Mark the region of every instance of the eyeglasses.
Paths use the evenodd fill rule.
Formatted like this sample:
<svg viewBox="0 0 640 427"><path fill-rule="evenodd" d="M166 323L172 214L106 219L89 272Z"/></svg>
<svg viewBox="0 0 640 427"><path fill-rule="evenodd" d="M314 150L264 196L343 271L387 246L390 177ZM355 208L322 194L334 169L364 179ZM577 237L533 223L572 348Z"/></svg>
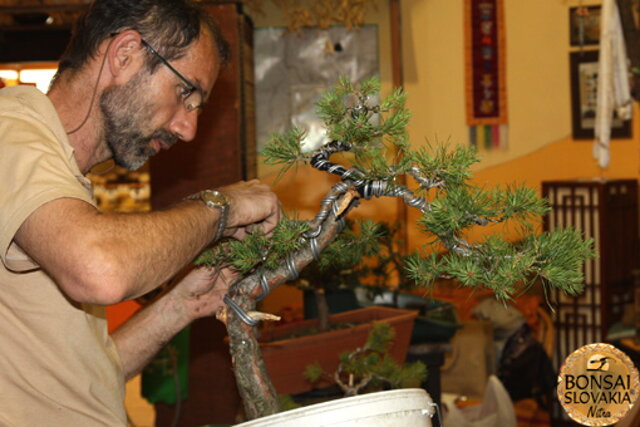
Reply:
<svg viewBox="0 0 640 427"><path fill-rule="evenodd" d="M143 39L141 40L142 45L152 54L156 57L176 75L187 87L181 87L181 91L179 95L181 97L184 107L189 112L200 109L203 104L203 98L201 93L194 84L189 81L181 74L163 57Z"/></svg>

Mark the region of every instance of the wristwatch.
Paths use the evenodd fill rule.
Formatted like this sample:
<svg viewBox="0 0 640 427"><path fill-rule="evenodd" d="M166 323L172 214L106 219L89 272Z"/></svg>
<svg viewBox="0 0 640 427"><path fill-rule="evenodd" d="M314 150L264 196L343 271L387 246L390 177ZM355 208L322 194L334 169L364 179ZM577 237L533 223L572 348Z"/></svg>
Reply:
<svg viewBox="0 0 640 427"><path fill-rule="evenodd" d="M225 195L219 191L207 189L199 192L187 197L190 200L201 200L207 207L220 210L220 214L219 218L217 231L213 241L217 241L221 238L226 226L228 213L229 203Z"/></svg>

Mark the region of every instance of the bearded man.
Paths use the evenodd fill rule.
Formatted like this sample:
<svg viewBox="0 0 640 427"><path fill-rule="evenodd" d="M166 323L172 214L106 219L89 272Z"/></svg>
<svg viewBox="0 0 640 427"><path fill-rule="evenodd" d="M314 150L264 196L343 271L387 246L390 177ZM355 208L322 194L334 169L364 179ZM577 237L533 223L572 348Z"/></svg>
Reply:
<svg viewBox="0 0 640 427"><path fill-rule="evenodd" d="M195 137L199 110L208 99L220 68L228 57L226 44L207 15L191 0L96 0L78 23L47 95L25 85L0 89L0 323L0 425L15 426L40 425L55 426L125 426L124 381L138 373L160 347L194 319L216 313L232 277L228 270L194 269L183 277L170 291L109 336L103 306L141 296L159 287L184 269L202 249L221 236L243 239L248 227L260 227L268 234L280 217L277 199L268 187L256 181L238 183L215 190L209 189L162 211L136 214L103 213L97 209L86 174L95 165L111 158L123 168L134 170L159 151Z"/></svg>

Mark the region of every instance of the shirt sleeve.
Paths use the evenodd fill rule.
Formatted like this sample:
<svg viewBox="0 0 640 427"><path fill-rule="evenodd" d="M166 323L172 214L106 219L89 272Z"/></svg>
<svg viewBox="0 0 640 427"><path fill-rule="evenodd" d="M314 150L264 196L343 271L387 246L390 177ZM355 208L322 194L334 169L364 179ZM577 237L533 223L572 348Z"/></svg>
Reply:
<svg viewBox="0 0 640 427"><path fill-rule="evenodd" d="M81 183L79 173L74 171L75 160L69 156L62 146L63 142L58 140L48 127L31 116L27 115L0 113L0 257L7 268L16 271L30 270L39 267L13 241L16 231L31 213L44 204L55 199L68 197L83 200L95 206L90 190Z"/></svg>

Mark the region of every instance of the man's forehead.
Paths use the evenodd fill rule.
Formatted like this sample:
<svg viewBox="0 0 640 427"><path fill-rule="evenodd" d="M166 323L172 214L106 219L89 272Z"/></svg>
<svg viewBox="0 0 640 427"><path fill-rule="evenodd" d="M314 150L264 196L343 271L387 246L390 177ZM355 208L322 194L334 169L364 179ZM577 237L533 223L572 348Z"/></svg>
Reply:
<svg viewBox="0 0 640 427"><path fill-rule="evenodd" d="M219 54L213 37L208 30L203 30L200 35L189 47L185 58L189 72L193 79L193 84L200 93L205 101L209 96L214 83L217 78L220 66Z"/></svg>

